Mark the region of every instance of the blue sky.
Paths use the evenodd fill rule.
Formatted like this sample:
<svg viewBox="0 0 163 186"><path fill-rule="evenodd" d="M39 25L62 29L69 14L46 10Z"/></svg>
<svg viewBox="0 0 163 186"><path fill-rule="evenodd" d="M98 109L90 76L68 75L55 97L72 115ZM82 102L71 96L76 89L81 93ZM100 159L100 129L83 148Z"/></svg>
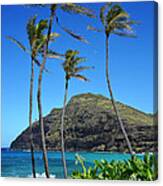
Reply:
<svg viewBox="0 0 163 186"><path fill-rule="evenodd" d="M117 37L119 36L111 36L109 43L110 73L113 90L116 100L134 107L148 113L153 113L153 75L154 55L153 51L154 47L154 15L153 17L154 6L154 2L141 2L133 3L120 3L130 15L132 19L140 21L140 25L134 26L138 37L136 39ZM28 126L29 88L30 64L30 57L24 53L15 45L6 39L7 35L13 36L29 48L26 31L26 24L28 19L37 14L40 18L47 18L49 14L49 10L45 8L27 8L20 5L10 6L4 5L2 8L2 74L2 146L9 146L12 140L24 129ZM72 79L70 83L69 92L69 99L75 94L90 92L103 95L109 97L105 79L105 37L103 33L97 33L85 30L88 23L102 29L99 19L92 19L78 15L72 15L58 10L57 13L61 23L74 31L78 32L89 40L90 44L87 45L73 39L54 24L54 31L62 35L50 47L59 52L63 53L68 49L76 49L80 51L80 55L87 58L86 65L95 66L95 69L83 73L92 81L87 83ZM44 115L48 114L53 107L62 107L64 91L64 73L61 64L62 62L58 60L48 60L46 66L52 73L44 73L43 78L42 102ZM36 66L35 73L34 96L33 116L33 120L38 119L36 96L37 88L37 79L39 70ZM97 15L102 4L92 4L82 4L93 9Z"/></svg>

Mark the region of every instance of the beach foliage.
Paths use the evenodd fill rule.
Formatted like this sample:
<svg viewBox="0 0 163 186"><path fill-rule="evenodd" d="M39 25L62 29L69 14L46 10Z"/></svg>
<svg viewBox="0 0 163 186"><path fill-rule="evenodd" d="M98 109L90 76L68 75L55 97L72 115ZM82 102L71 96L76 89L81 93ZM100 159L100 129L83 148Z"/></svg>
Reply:
<svg viewBox="0 0 163 186"><path fill-rule="evenodd" d="M77 170L72 173L72 178L77 179L97 179L104 180L102 179L115 180L133 180L152 181L157 179L158 175L157 156L156 154L152 154L146 153L143 159L142 159L135 155L130 157L132 158L127 160L123 160L119 161L113 160L110 162L103 160L99 161L95 160L93 166L87 167L85 165L85 161L81 156L77 155L76 156L76 163L81 165L81 171Z"/></svg>

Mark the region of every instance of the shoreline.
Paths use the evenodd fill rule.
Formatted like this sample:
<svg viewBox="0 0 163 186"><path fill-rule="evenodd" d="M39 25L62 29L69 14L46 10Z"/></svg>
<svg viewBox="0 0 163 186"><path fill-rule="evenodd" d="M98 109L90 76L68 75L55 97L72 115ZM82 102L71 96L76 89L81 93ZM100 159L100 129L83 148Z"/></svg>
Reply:
<svg viewBox="0 0 163 186"><path fill-rule="evenodd" d="M112 154L118 154L131 155L130 153L124 152L108 151L66 151L66 153L71 153L69 154L73 153L77 153L75 154L82 153L94 153L105 154L109 154L107 153ZM30 149L25 150L19 149L14 150L9 148L5 148L1 147L1 154L3 151L12 152L29 152L30 154ZM49 150L46 152L51 153L61 153L61 151ZM139 153L135 153L135 155L145 155L143 154L148 153L146 152L137 152ZM35 153L40 153L43 151L39 150L35 150ZM150 153L148 154L158 153L157 150L156 152L147 152Z"/></svg>

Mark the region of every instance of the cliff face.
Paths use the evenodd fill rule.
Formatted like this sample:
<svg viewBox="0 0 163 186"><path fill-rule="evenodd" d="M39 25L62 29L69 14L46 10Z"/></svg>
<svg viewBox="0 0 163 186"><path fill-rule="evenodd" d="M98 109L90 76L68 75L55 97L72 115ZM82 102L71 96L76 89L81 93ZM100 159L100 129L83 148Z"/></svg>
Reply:
<svg viewBox="0 0 163 186"><path fill-rule="evenodd" d="M88 94L82 94L74 97L70 100L68 104L66 109L65 124L65 146L67 151L109 151L124 152L128 152L127 146L122 133L118 124L116 120L115 115L112 109L111 101L105 97L100 95ZM153 151L157 150L157 125L154 121L153 116L139 111L131 107L125 105L121 103L117 103L118 108L121 116L124 122L125 127L135 152ZM44 119L44 124L45 128L47 149L50 150L60 150L60 130L61 109L53 109ZM12 142L10 147L12 150L25 149L29 149L29 128L27 128ZM36 121L33 126L34 141L35 149L39 150L41 148L40 131L38 124Z"/></svg>

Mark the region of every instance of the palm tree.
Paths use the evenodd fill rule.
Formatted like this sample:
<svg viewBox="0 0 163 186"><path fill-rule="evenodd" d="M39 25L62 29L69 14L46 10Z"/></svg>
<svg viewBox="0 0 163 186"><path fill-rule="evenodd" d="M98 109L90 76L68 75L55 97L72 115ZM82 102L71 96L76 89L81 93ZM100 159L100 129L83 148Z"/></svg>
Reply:
<svg viewBox="0 0 163 186"><path fill-rule="evenodd" d="M43 124L42 110L41 95L42 83L42 79L43 71L45 67L46 61L47 58L50 53L50 51L48 48L49 43L52 31L52 27L54 19L55 18L57 19L56 15L56 11L59 7L63 10L68 12L73 13L83 14L88 16L91 17L93 16L92 12L88 9L84 7L71 3L67 3L65 4L54 4L50 5L50 16L49 20L48 29L46 40L43 49L43 61L40 67L38 82L37 100L38 104L39 118L39 123L41 131L42 148L43 152L44 165L46 177L48 178L50 177L48 169L48 162L46 144L45 139L44 122ZM68 30L67 33L68 33L72 36L73 36L71 31ZM74 36L77 40L76 35L74 35ZM81 37L77 38L80 40ZM55 57L56 59L56 54ZM43 6L42 4L41 6Z"/></svg>
<svg viewBox="0 0 163 186"><path fill-rule="evenodd" d="M41 134L42 147L43 155L44 165L45 173L47 178L50 178L48 167L47 148L46 150L46 148L45 135L43 119L42 114L42 110L41 95L42 79L43 69L44 71L47 56L48 50L48 46L49 44L52 31L52 26L55 12L56 6L52 4L51 9L50 17L49 21L47 35L43 48L43 61L40 67L38 82L37 100L38 104L39 118L39 122Z"/></svg>
<svg viewBox="0 0 163 186"><path fill-rule="evenodd" d="M67 178L67 169L65 155L64 138L64 121L66 105L67 100L68 90L69 80L73 77L84 81L88 81L88 79L79 73L82 72L84 70L92 68L93 67L83 66L78 66L81 62L85 61L85 58L83 58L76 56L80 53L78 51L68 50L65 55L65 60L63 64L63 66L65 73L65 89L64 100L62 113L61 122L61 143L62 159L64 170L64 177Z"/></svg>
<svg viewBox="0 0 163 186"><path fill-rule="evenodd" d="M101 7L100 12L100 19L104 28L105 37L106 55L106 67L105 65L106 73L106 80L108 87L114 112L115 112L117 120L119 124L127 144L129 151L133 156L134 152L131 145L131 144L124 126L123 122L121 118L117 107L115 101L113 94L112 88L109 75L109 39L112 34L115 34L119 36L128 37L136 37L133 31L132 25L136 24L136 22L132 20L130 20L130 17L128 13L118 4L110 3L106 3L105 5ZM89 26L88 29L91 30L98 31L102 31L99 29L97 29L91 26Z"/></svg>
<svg viewBox="0 0 163 186"><path fill-rule="evenodd" d="M29 5L25 5L28 7L49 7L50 5L50 9L53 7L55 7L54 14L54 18L58 26L62 29L68 34L72 37L78 40L83 42L88 43L88 41L84 38L78 34L75 33L71 30L62 25L59 21L59 18L57 14L57 10L62 10L60 11L66 12L71 14L75 14L84 15L91 18L95 18L94 12L90 9L80 5L72 3L63 3L61 4L51 4L43 5L45 4Z"/></svg>
<svg viewBox="0 0 163 186"><path fill-rule="evenodd" d="M32 169L33 177L36 178L35 162L34 155L34 146L33 142L32 121L32 117L33 99L33 92L34 74L34 64L38 64L36 65L40 66L40 64L36 57L38 56L38 54L42 47L44 42L42 38L44 37L42 33L47 27L47 21L43 20L41 20L37 25L36 22L36 16L35 16L28 21L27 26L27 30L28 38L30 46L30 50L29 50L20 42L12 37L8 36L7 38L13 42L25 52L29 54L31 58L31 68L30 83L30 87L29 106L29 122L30 138L29 136L30 141L31 159L32 165Z"/></svg>

